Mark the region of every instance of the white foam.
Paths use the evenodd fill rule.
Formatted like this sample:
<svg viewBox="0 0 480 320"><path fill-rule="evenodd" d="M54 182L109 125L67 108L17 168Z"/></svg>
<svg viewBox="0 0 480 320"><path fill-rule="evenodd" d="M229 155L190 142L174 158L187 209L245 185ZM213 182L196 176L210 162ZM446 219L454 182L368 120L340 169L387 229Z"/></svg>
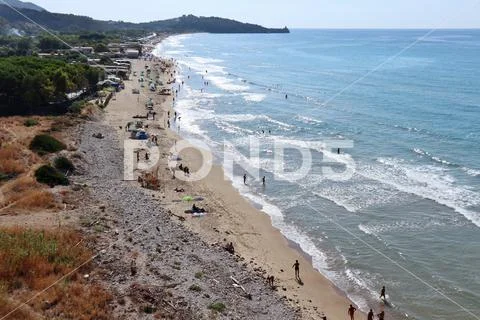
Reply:
<svg viewBox="0 0 480 320"><path fill-rule="evenodd" d="M238 83L233 79L224 76L216 75L211 75L210 73L210 75L203 77L207 80L219 88L226 91L236 92L240 92L245 91L249 89L249 86L243 85Z"/></svg>
<svg viewBox="0 0 480 320"><path fill-rule="evenodd" d="M385 184L390 185L403 192L413 194L431 200L448 207L459 213L476 225L480 227L480 214L469 209L469 207L480 206L480 195L462 186L456 184L455 179L440 168L432 166L416 166L397 159L389 158L380 158L376 160L383 165L365 167L360 170L361 174L367 177L381 182Z"/></svg>
<svg viewBox="0 0 480 320"><path fill-rule="evenodd" d="M242 94L245 101L250 102L259 102L263 101L266 97L266 95L265 94L251 93L246 93Z"/></svg>
<svg viewBox="0 0 480 320"><path fill-rule="evenodd" d="M305 116L296 116L296 119L300 120L300 121L305 123L308 124L319 124L323 123L323 121L313 118Z"/></svg>
<svg viewBox="0 0 480 320"><path fill-rule="evenodd" d="M480 176L480 170L470 168L466 167L462 167L462 170L468 174L469 175L474 177L479 176Z"/></svg>
<svg viewBox="0 0 480 320"><path fill-rule="evenodd" d="M265 121L268 122L273 123L285 128L291 128L295 127L291 125L274 119L266 115L243 114L220 114L222 115L218 115L218 117L225 121L232 122L249 122L257 120Z"/></svg>

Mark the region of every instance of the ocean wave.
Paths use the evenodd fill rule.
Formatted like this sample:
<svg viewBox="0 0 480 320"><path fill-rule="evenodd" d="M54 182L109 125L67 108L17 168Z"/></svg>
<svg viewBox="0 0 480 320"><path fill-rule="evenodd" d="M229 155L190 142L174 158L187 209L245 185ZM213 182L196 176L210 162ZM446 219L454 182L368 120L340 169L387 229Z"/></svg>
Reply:
<svg viewBox="0 0 480 320"><path fill-rule="evenodd" d="M421 166L410 164L398 159L392 158L378 158L377 162L383 165L378 166L365 166L360 169L360 173L366 177L373 179L394 187L403 192L413 194L436 202L452 209L460 214L480 228L480 214L470 209L480 205L480 195L462 186L457 185L454 178L446 173L440 168L432 166Z"/></svg>
<svg viewBox="0 0 480 320"><path fill-rule="evenodd" d="M473 177L475 177L480 176L480 170L476 169L474 169L466 167L462 167L462 170L469 175Z"/></svg>
<svg viewBox="0 0 480 320"><path fill-rule="evenodd" d="M295 118L300 121L307 124L319 124L323 123L323 121L313 118L305 116L296 116Z"/></svg>
<svg viewBox="0 0 480 320"><path fill-rule="evenodd" d="M250 87L243 84L236 83L236 81L230 78L222 76L212 75L210 73L210 75L203 77L207 80L211 82L217 87L226 91L235 92L240 92L248 90Z"/></svg>
<svg viewBox="0 0 480 320"><path fill-rule="evenodd" d="M266 95L265 94L251 93L244 93L242 95L245 101L250 102L259 102L263 101L266 97Z"/></svg>
<svg viewBox="0 0 480 320"><path fill-rule="evenodd" d="M217 115L217 117L225 121L234 122L246 122L259 121L257 120L269 122L285 128L293 128L294 126L274 119L266 115L243 114L242 114L221 114Z"/></svg>
<svg viewBox="0 0 480 320"><path fill-rule="evenodd" d="M433 161L441 164L450 166L457 167L458 165L449 161L433 155L429 153L429 152L419 148L413 148L412 151L418 155L427 157Z"/></svg>

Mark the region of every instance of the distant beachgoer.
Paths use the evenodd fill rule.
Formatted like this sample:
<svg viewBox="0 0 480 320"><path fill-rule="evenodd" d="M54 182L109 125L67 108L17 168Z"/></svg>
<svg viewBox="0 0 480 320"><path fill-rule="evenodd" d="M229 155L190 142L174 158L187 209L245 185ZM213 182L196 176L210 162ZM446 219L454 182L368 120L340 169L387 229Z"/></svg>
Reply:
<svg viewBox="0 0 480 320"><path fill-rule="evenodd" d="M288 99L288 95L286 93L285 98L286 99Z"/></svg>
<svg viewBox="0 0 480 320"><path fill-rule="evenodd" d="M246 173L243 175L243 179L245 186L246 184L247 177Z"/></svg>
<svg viewBox="0 0 480 320"><path fill-rule="evenodd" d="M298 281L300 279L299 270L299 264L298 260L296 260L292 267L293 269L294 267L295 273L295 277Z"/></svg>
<svg viewBox="0 0 480 320"><path fill-rule="evenodd" d="M373 320L374 318L374 314L371 308L369 312L367 315L367 320Z"/></svg>
<svg viewBox="0 0 480 320"><path fill-rule="evenodd" d="M350 317L351 320L354 320L354 316L355 312L357 309L350 304L350 307L348 309L348 313Z"/></svg>
<svg viewBox="0 0 480 320"><path fill-rule="evenodd" d="M167 123L168 128L170 128L170 121L168 118Z"/></svg>
<svg viewBox="0 0 480 320"><path fill-rule="evenodd" d="M383 311L381 312L378 314L377 313L378 320L384 320L385 314L385 312Z"/></svg>
<svg viewBox="0 0 480 320"><path fill-rule="evenodd" d="M149 159L149 154L147 153L145 153L145 160L148 161Z"/></svg>
<svg viewBox="0 0 480 320"><path fill-rule="evenodd" d="M140 151L138 151L136 152L137 158L137 163L140 159Z"/></svg>
<svg viewBox="0 0 480 320"><path fill-rule="evenodd" d="M272 275L267 277L267 281L268 285L272 288L274 288L274 276Z"/></svg>
<svg viewBox="0 0 480 320"><path fill-rule="evenodd" d="M385 290L386 292L385 286L382 286L381 292L380 295L380 299L386 300L384 299L386 299L386 295Z"/></svg>
<svg viewBox="0 0 480 320"><path fill-rule="evenodd" d="M170 118L170 111L167 112L167 117Z"/></svg>
<svg viewBox="0 0 480 320"><path fill-rule="evenodd" d="M337 154L340 154L340 148L337 148Z"/></svg>
<svg viewBox="0 0 480 320"><path fill-rule="evenodd" d="M266 182L265 179L266 181L266 177L264 175L262 179L262 183L265 187L265 182Z"/></svg>
<svg viewBox="0 0 480 320"><path fill-rule="evenodd" d="M235 254L235 250L232 242L228 243L225 247L225 250L231 254Z"/></svg>

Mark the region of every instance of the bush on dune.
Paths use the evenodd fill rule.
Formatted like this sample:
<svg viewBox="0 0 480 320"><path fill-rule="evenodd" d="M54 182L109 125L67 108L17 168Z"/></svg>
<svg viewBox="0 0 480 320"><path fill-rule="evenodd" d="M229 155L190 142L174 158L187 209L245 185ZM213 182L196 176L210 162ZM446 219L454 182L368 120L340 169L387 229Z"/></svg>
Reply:
<svg viewBox="0 0 480 320"><path fill-rule="evenodd" d="M51 187L58 185L69 185L69 181L67 177L56 169L49 165L43 165L35 171L35 176L37 181L41 183L49 185Z"/></svg>
<svg viewBox="0 0 480 320"><path fill-rule="evenodd" d="M51 136L46 134L42 134L34 137L30 144L30 149L40 154L53 153L63 150L66 148L65 144L64 144L58 140Z"/></svg>
<svg viewBox="0 0 480 320"><path fill-rule="evenodd" d="M35 126L38 125L38 121L35 119L33 119L29 118L24 121L24 126L29 127Z"/></svg>
<svg viewBox="0 0 480 320"><path fill-rule="evenodd" d="M72 172L76 169L75 168L73 164L68 158L62 156L55 159L54 164L55 168L62 172L66 173L68 172Z"/></svg>

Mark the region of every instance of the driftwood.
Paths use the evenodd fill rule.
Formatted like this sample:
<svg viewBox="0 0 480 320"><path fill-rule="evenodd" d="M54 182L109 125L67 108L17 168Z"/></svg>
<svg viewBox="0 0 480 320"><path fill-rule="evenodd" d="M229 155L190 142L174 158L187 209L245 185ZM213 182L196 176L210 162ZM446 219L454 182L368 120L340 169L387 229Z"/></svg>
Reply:
<svg viewBox="0 0 480 320"><path fill-rule="evenodd" d="M252 295L248 293L245 289L240 283L238 280L237 280L232 276L230 276L230 279L234 282L233 286L236 288L238 288L242 289L248 299L250 300L252 299Z"/></svg>

